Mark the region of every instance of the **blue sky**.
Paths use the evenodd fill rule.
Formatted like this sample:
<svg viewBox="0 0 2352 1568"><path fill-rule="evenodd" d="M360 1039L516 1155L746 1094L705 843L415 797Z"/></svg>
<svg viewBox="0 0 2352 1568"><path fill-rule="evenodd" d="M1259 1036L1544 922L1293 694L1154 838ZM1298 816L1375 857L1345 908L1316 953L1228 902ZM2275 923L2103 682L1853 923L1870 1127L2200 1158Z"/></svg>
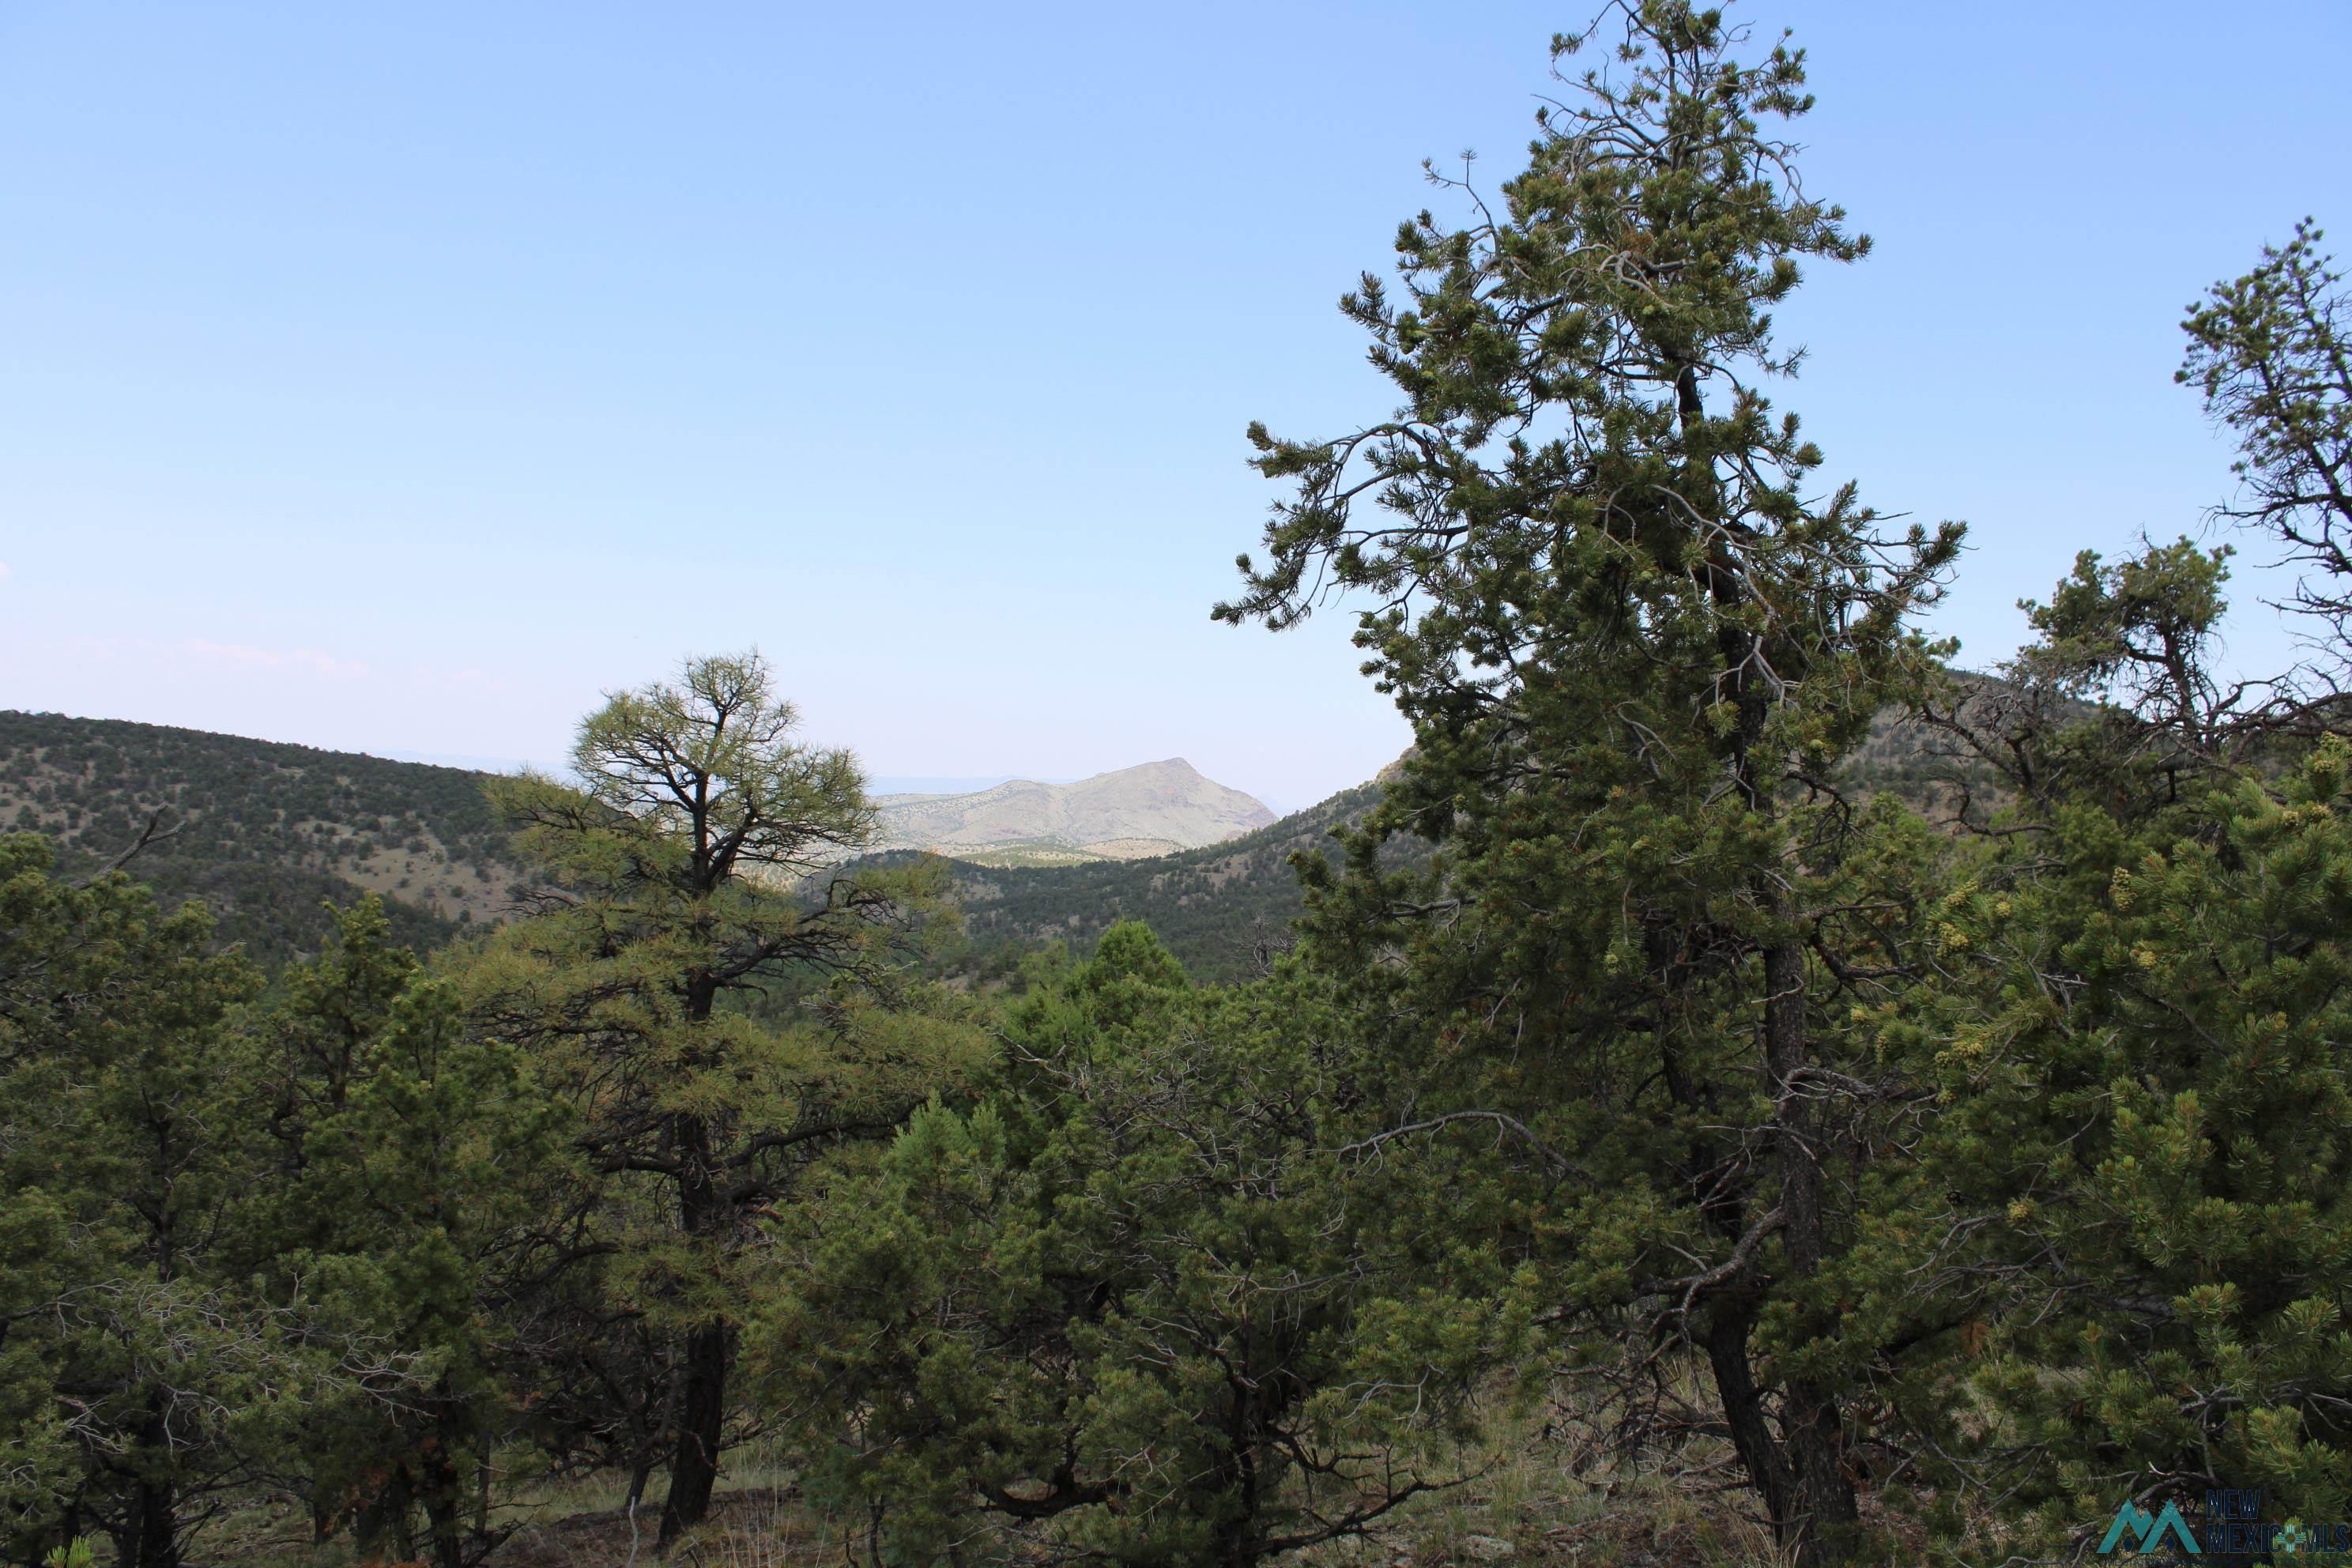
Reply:
<svg viewBox="0 0 2352 1568"><path fill-rule="evenodd" d="M1388 407L1334 301L1429 193L1418 160L1476 148L1487 184L1517 168L1553 31L1582 21L1584 5L1057 6L126 5L0 2L0 705L180 723L377 752L551 758L601 689L659 676L687 651L761 647L822 738L854 745L877 774L1071 777L1172 754L1286 806L1361 780L1402 748L1403 730L1359 675L1342 616L1277 637L1209 623L1270 496L1245 466L1244 424L1328 433ZM2352 54L2352 6L2326 0L2231 8L2150 4L1937 7L1791 0L1735 10L1809 47L1821 108L1802 128L1809 187L1845 205L1879 249L1857 268L1819 270L1783 322L1813 357L1781 399L1881 509L1969 521L1974 546L1941 625L1981 664L2015 646L2018 595L2042 592L2078 551L2190 529L2228 488L2227 454L2171 375L2182 305L2306 214L2352 224L2342 66ZM2232 631L2250 665L2277 648L2277 619L2255 607Z"/></svg>

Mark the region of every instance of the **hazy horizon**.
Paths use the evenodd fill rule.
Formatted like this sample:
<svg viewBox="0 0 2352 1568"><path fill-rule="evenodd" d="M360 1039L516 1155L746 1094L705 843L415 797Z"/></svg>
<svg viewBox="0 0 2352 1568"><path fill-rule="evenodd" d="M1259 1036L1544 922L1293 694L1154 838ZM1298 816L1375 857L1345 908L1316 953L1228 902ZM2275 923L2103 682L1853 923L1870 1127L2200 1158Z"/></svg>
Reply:
<svg viewBox="0 0 2352 1568"><path fill-rule="evenodd" d="M866 773L864 782L867 795L877 799L899 795L945 795L980 793L1012 782L1057 785L1071 784L1171 759L1146 758L1086 775L1048 775L1033 771L976 775L906 775ZM523 757L472 753L427 752L360 746L318 748L406 763L497 773L533 770L562 776L570 765L562 756ZM1286 801L1244 790L1280 815L1286 815L1319 801ZM317 742L242 731L205 731L266 742L313 745ZM119 716L92 714L64 714L69 718L106 721ZM131 720L128 722L159 723L163 721Z"/></svg>

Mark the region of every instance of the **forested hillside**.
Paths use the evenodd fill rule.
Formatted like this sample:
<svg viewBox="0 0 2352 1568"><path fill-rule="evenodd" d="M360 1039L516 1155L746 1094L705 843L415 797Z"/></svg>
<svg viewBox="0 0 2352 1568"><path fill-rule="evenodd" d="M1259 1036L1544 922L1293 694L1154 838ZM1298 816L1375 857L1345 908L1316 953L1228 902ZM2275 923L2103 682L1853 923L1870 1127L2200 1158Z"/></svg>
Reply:
<svg viewBox="0 0 2352 1568"><path fill-rule="evenodd" d="M172 727L0 711L0 826L49 835L67 874L81 874L123 854L154 821L155 836L135 857L137 872L168 901L198 898L215 913L218 937L271 965L316 948L331 926L323 906L378 892L403 942L428 950L470 924L501 918L518 871L475 772ZM1375 780L1231 840L1166 855L1054 865L991 865L949 854L966 931L948 958L953 966L998 967L1028 948L1055 941L1084 952L1118 920L1147 921L1195 976L1219 982L1245 978L1286 942L1303 902L1290 857L1301 848L1336 856L1331 828L1360 820L1381 797ZM1860 793L1889 789L1926 807L1953 772L1932 734L1888 711L1840 775ZM1427 847L1400 838L1386 849L1392 866L1419 860ZM897 850L870 859L885 866L910 858Z"/></svg>
<svg viewBox="0 0 2352 1568"><path fill-rule="evenodd" d="M1307 849L1338 860L1331 829L1360 821L1381 799L1381 783L1375 779L1224 843L1149 858L1075 865L1000 868L950 857L956 900L965 911L966 962L1001 964L1020 950L1055 941L1084 953L1119 920L1145 921L1195 978L1223 983L1241 981L1260 971L1271 952L1286 947L1304 902L1292 854ZM1834 783L1858 801L1878 792L1891 793L1930 816L1948 815L1960 804L1963 781L1977 809L2002 796L2000 782L1980 762L1956 754L1958 742L1895 708L1876 715L1862 745L1836 769ZM1963 673L1956 677L1952 700L1978 700L2006 689L1997 678ZM1402 836L1384 846L1383 860L1392 868L1419 862L1430 853L1426 843ZM904 857L876 857L884 864Z"/></svg>
<svg viewBox="0 0 2352 1568"><path fill-rule="evenodd" d="M218 935L268 963L317 950L333 926L324 903L352 904L369 890L379 893L399 940L421 948L438 945L462 926L499 917L515 873L477 773L173 727L0 710L0 828L44 833L56 844L62 872L79 876L112 861L154 830L135 858L136 873L168 902L198 898L213 910Z"/></svg>
<svg viewBox="0 0 2352 1568"><path fill-rule="evenodd" d="M1000 868L951 860L956 900L963 908L966 937L975 954L994 954L1057 941L1077 952L1090 952L1104 931L1122 919L1147 922L1195 978L1223 981L1247 977L1272 949L1287 945L1289 924L1301 910L1301 894L1290 856L1300 849L1337 854L1329 830L1362 817L1380 799L1380 784L1370 782L1227 842L1154 858L1062 866ZM907 858L894 855L874 858L884 864Z"/></svg>
<svg viewBox="0 0 2352 1568"><path fill-rule="evenodd" d="M82 875L120 857L154 823L155 836L134 858L135 871L167 902L197 898L212 910L222 943L239 942L267 965L316 949L333 926L323 907L380 893L399 940L422 950L439 945L467 925L500 918L518 870L475 772L166 726L0 711L0 827L49 836L66 875ZM1083 952L1120 918L1149 920L1192 972L1209 979L1243 976L1265 944L1280 942L1300 906L1291 851L1328 846L1329 827L1360 817L1379 797L1369 783L1238 838L1160 858L1008 868L955 861L956 895L968 908L968 946L983 953L1059 940Z"/></svg>

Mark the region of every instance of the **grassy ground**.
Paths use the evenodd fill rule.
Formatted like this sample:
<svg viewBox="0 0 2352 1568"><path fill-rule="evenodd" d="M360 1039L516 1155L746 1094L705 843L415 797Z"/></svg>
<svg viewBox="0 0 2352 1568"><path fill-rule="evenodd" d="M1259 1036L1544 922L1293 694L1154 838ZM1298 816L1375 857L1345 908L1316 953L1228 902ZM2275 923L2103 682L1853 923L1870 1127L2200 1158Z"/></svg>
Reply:
<svg viewBox="0 0 2352 1568"><path fill-rule="evenodd" d="M1781 1568L1782 1561L1720 1444L1700 1438L1658 1467L1635 1468L1611 1462L1595 1437L1551 1412L1535 1411L1499 1432L1472 1459L1475 1479L1402 1507L1370 1536L1316 1547L1289 1559L1295 1568L1444 1568L1455 1564L1506 1564L1509 1568ZM652 1568L660 1481L634 1524L625 1510L625 1478L617 1474L509 1486L497 1522L513 1531L484 1568ZM698 1568L838 1568L853 1560L825 1525L800 1506L790 1475L756 1451L732 1454L710 1517L673 1555L672 1563ZM236 1516L200 1542L192 1562L272 1568L351 1568L355 1561L348 1538L314 1547L299 1510L257 1508ZM1882 1560L1891 1567L1924 1559L1913 1529L1866 1499L1864 1515L1888 1542Z"/></svg>
<svg viewBox="0 0 2352 1568"><path fill-rule="evenodd" d="M633 1559L643 1568L652 1568L659 1510L660 1481L632 1521L625 1510L627 1477L615 1470L576 1479L549 1478L502 1485L493 1524L511 1531L483 1568L625 1568ZM733 1454L713 1502L712 1515L677 1561L707 1568L781 1568L822 1561L838 1567L841 1553L793 1502L789 1478L756 1452ZM321 1544L312 1541L307 1514L288 1503L261 1501L220 1519L200 1537L188 1557L192 1566L237 1564L241 1568L353 1568L360 1561L347 1533Z"/></svg>
<svg viewBox="0 0 2352 1568"><path fill-rule="evenodd" d="M1746 1518L1738 1500L1691 1496L1654 1479L1596 1487L1562 1483L1557 1470L1533 1458L1495 1469L1461 1490L1409 1508L1372 1536L1317 1547L1292 1559L1301 1568L1435 1568L1456 1563L1557 1568L1778 1568L1767 1534ZM682 1546L672 1561L704 1568L834 1568L845 1563L843 1543L798 1505L792 1488L737 1477L715 1498L712 1515ZM625 1479L616 1475L555 1486L504 1512L514 1531L489 1558L484 1568L630 1568L633 1523L623 1510ZM357 1561L348 1537L313 1546L300 1512L256 1510L236 1516L200 1542L192 1562L270 1568L350 1568ZM651 1568L658 1500L640 1508L634 1536L635 1563Z"/></svg>
<svg viewBox="0 0 2352 1568"><path fill-rule="evenodd" d="M1744 1492L1729 1487L1713 1447L1698 1443L1675 1461L1675 1478L1659 1469L1611 1469L1591 1442L1535 1415L1497 1434L1475 1458L1474 1480L1408 1504L1367 1538L1324 1544L1290 1560L1297 1568L1444 1568L1454 1563L1525 1568L1778 1568L1781 1562ZM684 1547L677 1560L703 1568L830 1568L847 1560L841 1543L797 1506L789 1478L759 1465L736 1465L712 1518ZM562 1489L537 1501L534 1520L494 1555L487 1568L628 1568L628 1520L617 1510L624 1489L615 1479ZM653 1523L644 1521L637 1563L649 1563ZM1888 1563L1916 1562L1909 1552L1897 1552Z"/></svg>

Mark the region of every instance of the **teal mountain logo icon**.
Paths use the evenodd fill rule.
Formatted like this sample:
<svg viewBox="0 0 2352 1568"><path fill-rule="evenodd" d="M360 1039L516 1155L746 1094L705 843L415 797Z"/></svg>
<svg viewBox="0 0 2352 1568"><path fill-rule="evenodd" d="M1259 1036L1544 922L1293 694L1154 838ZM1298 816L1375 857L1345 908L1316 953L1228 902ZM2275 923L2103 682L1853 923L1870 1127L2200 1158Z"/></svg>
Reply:
<svg viewBox="0 0 2352 1568"><path fill-rule="evenodd" d="M2120 1506L2098 1549L2101 1553L2116 1552L2127 1536L2131 1536L2130 1550L2146 1553L2161 1548L2169 1535L2185 1553L2200 1554L2200 1545L2174 1502L2167 1501L2160 1511L2153 1515L2128 1500Z"/></svg>

